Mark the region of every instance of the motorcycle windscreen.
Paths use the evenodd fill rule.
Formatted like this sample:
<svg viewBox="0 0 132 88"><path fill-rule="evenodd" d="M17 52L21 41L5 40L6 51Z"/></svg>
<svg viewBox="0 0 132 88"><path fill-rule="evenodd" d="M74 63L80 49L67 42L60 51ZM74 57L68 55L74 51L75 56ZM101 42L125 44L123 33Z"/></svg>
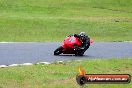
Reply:
<svg viewBox="0 0 132 88"><path fill-rule="evenodd" d="M81 43L78 38L77 38L73 36L65 38L63 45L64 47L73 48L74 48L74 45L79 46L81 45Z"/></svg>

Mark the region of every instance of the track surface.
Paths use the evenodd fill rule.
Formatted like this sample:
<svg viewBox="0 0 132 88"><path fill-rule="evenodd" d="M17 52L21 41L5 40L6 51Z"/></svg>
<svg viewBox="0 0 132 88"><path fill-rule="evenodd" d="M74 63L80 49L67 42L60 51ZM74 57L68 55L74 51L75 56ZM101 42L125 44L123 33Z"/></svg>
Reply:
<svg viewBox="0 0 132 88"><path fill-rule="evenodd" d="M56 42L50 43L35 43L28 42L30 43L0 43L0 65L20 64L25 63L29 63L46 62L50 62L64 60L71 60L87 58L89 59L100 58L98 59L104 58L106 59L111 58L115 58L132 57L132 42L96 42L85 52L84 56L80 57L69 55L54 56L53 53L54 50L59 46L60 46L60 43Z"/></svg>

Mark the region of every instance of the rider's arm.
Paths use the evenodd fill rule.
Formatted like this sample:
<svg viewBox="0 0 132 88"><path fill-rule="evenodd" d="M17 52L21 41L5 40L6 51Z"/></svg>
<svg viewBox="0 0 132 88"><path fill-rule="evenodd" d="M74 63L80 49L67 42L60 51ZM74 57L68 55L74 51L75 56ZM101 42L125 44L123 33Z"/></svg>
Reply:
<svg viewBox="0 0 132 88"><path fill-rule="evenodd" d="M80 36L78 34L74 34L74 37L80 38Z"/></svg>
<svg viewBox="0 0 132 88"><path fill-rule="evenodd" d="M69 34L71 35L68 35L68 37L73 36L73 34Z"/></svg>
<svg viewBox="0 0 132 88"><path fill-rule="evenodd" d="M71 34L67 37L73 36L79 38L81 37L77 34Z"/></svg>

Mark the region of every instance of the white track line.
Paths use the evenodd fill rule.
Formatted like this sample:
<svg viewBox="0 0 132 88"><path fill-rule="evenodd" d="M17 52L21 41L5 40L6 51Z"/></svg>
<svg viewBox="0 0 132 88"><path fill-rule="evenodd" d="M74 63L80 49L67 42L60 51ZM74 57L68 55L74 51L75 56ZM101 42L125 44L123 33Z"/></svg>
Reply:
<svg viewBox="0 0 132 88"><path fill-rule="evenodd" d="M39 64L52 64L48 62L38 62L40 63L36 63Z"/></svg>
<svg viewBox="0 0 132 88"><path fill-rule="evenodd" d="M10 67L19 66L19 64L10 64L12 65L7 65Z"/></svg>
<svg viewBox="0 0 132 88"><path fill-rule="evenodd" d="M7 65L0 65L0 69L1 68L9 67Z"/></svg>
<svg viewBox="0 0 132 88"><path fill-rule="evenodd" d="M22 63L24 64L20 64L23 65L33 65L33 63Z"/></svg>
<svg viewBox="0 0 132 88"><path fill-rule="evenodd" d="M5 65L0 65L0 68L13 67L20 66L24 66L35 65L32 63L25 63L21 64L17 64ZM73 62L71 61L58 61L54 62L42 62L34 63L38 65L39 64L45 64L50 65L48 64L56 63L56 62L60 64L64 62ZM81 60L73 60L76 61L83 61Z"/></svg>

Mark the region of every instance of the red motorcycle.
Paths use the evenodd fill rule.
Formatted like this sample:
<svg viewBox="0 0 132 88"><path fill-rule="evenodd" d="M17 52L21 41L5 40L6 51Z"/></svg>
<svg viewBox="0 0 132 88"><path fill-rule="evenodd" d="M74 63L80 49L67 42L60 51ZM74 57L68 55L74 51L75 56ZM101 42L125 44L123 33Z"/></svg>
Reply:
<svg viewBox="0 0 132 88"><path fill-rule="evenodd" d="M79 51L80 51L77 47L81 46L81 40L79 38L72 36L65 38L63 44L54 51L54 55L67 54L75 54L77 57L79 55ZM90 46L93 42L93 41L90 37Z"/></svg>

